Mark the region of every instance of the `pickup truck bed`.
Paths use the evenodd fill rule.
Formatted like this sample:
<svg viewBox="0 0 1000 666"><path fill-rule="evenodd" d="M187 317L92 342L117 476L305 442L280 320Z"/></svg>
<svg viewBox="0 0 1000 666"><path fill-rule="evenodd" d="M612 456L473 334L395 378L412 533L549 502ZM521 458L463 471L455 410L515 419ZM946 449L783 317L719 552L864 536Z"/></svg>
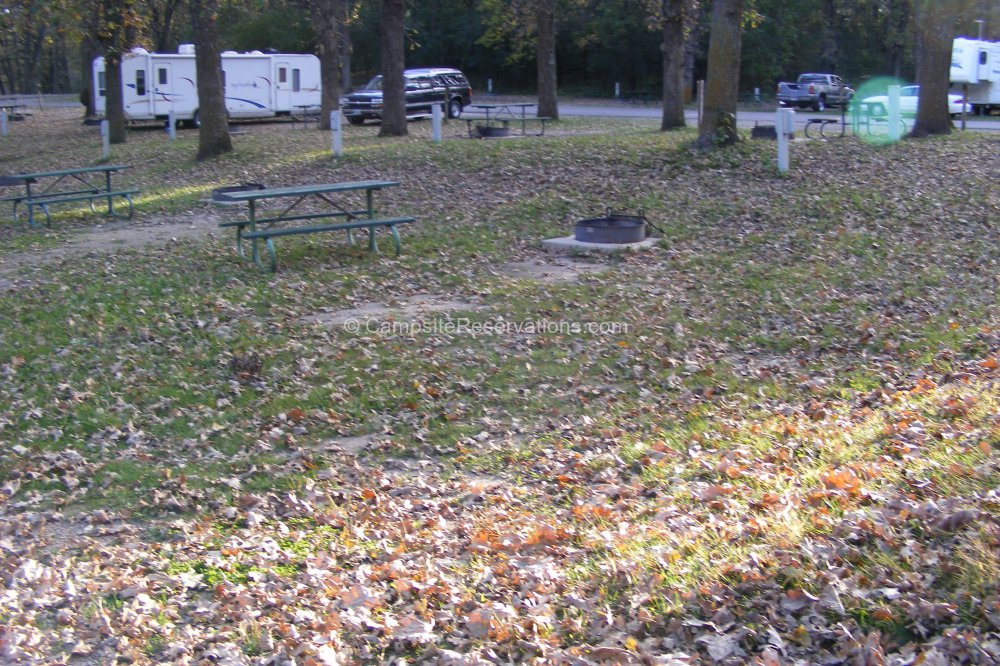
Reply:
<svg viewBox="0 0 1000 666"><path fill-rule="evenodd" d="M783 105L804 108L811 108L816 111L822 111L828 106L846 104L854 94L854 90L847 86L839 76L830 74L801 74L796 82L779 82L777 88L777 99Z"/></svg>

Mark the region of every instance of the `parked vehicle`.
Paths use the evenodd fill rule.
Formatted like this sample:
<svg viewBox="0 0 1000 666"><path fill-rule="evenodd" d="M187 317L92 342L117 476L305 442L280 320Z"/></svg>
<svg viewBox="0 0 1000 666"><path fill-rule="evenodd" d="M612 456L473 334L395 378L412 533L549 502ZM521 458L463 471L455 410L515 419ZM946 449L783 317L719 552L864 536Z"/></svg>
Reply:
<svg viewBox="0 0 1000 666"><path fill-rule="evenodd" d="M305 54L274 54L257 51L242 53L229 51L221 53L226 110L230 118L261 118L289 115L294 111L320 107L321 101L320 63L316 56ZM167 120L172 110L175 120L196 126L200 123L194 45L182 44L176 54L151 53L141 48L135 48L122 59L123 105L127 121ZM92 69L95 110L101 114L106 112L106 81L104 59L98 58L93 61Z"/></svg>
<svg viewBox="0 0 1000 666"><path fill-rule="evenodd" d="M900 114L906 116L916 116L919 99L919 85L903 86L900 90ZM880 95L864 98L861 103L867 105L868 113L874 117L883 117L888 115L888 95ZM949 114L953 116L962 114L964 105L966 113L972 110L965 102L961 95L950 93L948 97Z"/></svg>
<svg viewBox="0 0 1000 666"><path fill-rule="evenodd" d="M968 94L966 100L971 106L972 113L979 115L988 115L994 110L1000 109L1000 42L991 42L961 38L955 38L953 44L950 78L953 93L958 93L964 90L964 86L968 85Z"/></svg>
<svg viewBox="0 0 1000 666"><path fill-rule="evenodd" d="M444 68L407 69L404 73L405 80L406 112L408 118L424 117L430 115L434 104L444 104L449 118L458 118L462 112L472 101L472 90L465 75L457 69ZM382 75L377 75L361 89L346 96L343 112L351 124L360 125L369 119L380 120L383 106Z"/></svg>
<svg viewBox="0 0 1000 666"><path fill-rule="evenodd" d="M822 111L828 106L835 106L844 104L850 101L855 91L846 85L842 78L836 75L819 73L805 73L800 75L795 83L787 82L778 82L777 87L777 99L783 106L793 106L803 108L811 108L816 111Z"/></svg>

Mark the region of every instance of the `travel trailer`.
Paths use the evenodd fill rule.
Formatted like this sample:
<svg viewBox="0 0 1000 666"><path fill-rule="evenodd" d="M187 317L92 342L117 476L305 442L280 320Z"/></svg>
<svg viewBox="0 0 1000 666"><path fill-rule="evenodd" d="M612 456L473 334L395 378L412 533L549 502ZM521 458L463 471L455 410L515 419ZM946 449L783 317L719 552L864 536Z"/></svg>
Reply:
<svg viewBox="0 0 1000 666"><path fill-rule="evenodd" d="M1000 42L992 42L963 38L955 38L953 44L950 77L953 92L962 93L966 84L968 88L967 101L971 106L976 115L988 114L996 109L1000 110Z"/></svg>
<svg viewBox="0 0 1000 666"><path fill-rule="evenodd" d="M230 119L263 118L290 114L321 106L320 62L316 56L303 54L273 54L256 51L245 53L228 51L221 54L226 109ZM176 121L199 126L199 112L194 45L183 44L176 54L151 53L141 48L135 48L123 58L121 65L124 110L127 121L167 120L172 110ZM103 116L106 107L104 58L96 58L92 64L95 111Z"/></svg>

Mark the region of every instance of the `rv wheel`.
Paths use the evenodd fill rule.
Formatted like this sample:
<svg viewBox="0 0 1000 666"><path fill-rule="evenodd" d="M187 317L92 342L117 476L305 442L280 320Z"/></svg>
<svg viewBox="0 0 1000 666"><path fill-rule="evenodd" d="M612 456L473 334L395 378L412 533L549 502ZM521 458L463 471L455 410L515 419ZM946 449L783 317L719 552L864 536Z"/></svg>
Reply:
<svg viewBox="0 0 1000 666"><path fill-rule="evenodd" d="M197 109L193 115L192 119L190 121L190 126L195 129L200 128L200 113Z"/></svg>

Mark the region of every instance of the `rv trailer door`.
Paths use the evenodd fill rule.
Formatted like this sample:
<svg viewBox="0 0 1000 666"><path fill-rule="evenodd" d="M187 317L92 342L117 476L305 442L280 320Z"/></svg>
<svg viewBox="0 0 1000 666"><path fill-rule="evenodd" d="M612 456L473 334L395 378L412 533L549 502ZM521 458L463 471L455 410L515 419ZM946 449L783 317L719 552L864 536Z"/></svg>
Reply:
<svg viewBox="0 0 1000 666"><path fill-rule="evenodd" d="M275 62L276 71L275 82L275 112L289 112L291 109L291 90L292 92L291 67L287 61Z"/></svg>

